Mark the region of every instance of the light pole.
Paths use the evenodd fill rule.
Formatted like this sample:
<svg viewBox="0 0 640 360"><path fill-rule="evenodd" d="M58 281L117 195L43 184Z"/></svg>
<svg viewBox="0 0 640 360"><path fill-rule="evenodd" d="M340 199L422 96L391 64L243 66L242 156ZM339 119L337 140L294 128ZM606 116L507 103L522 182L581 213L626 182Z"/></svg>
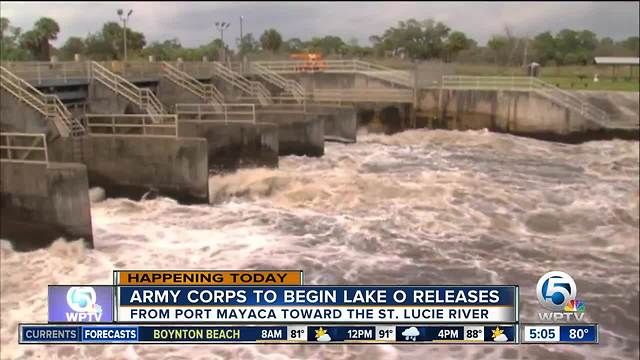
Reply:
<svg viewBox="0 0 640 360"><path fill-rule="evenodd" d="M220 30L220 37L222 44L222 54L223 62L224 62L226 58L226 54L224 41L223 36L224 30L228 29L230 25L230 23L224 22L215 22L215 25L219 32Z"/></svg>
<svg viewBox="0 0 640 360"><path fill-rule="evenodd" d="M244 50L243 49L243 41L244 43L243 34L243 21L244 17L242 16L240 16L240 51Z"/></svg>
<svg viewBox="0 0 640 360"><path fill-rule="evenodd" d="M124 28L123 32L124 42L124 60L126 63L127 59L127 22L129 18L133 11L134 10L129 10L126 16L127 17L123 16L124 13L122 9L117 9L117 13L123 23L123 28Z"/></svg>

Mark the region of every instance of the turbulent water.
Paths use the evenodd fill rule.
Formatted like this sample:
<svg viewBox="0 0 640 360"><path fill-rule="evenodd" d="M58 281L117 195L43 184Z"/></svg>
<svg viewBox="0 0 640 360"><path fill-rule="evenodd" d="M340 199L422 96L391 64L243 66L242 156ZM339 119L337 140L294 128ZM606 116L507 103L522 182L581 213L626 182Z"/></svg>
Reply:
<svg viewBox="0 0 640 360"><path fill-rule="evenodd" d="M392 136L363 135L355 145L328 144L323 158L283 157L278 170L245 170L210 180L212 205L182 206L166 198L138 202L120 199L108 199L91 205L96 250L86 250L77 242L57 241L50 248L29 253L16 253L4 240L1 251L2 359L52 358L169 359L295 359L424 359L428 358L509 359L580 359L585 358L638 359L639 293L639 150L637 142L614 141L592 142L580 145L564 145L480 131L468 132L414 130ZM47 284L110 284L112 269L240 269L304 269L307 284L521 284L521 321L535 322L540 310L534 290L538 278L550 269L571 273L578 286L578 298L587 302L585 320L602 324L600 344L583 346L558 345L480 346L385 345L335 346L274 345L146 346L120 345L94 346L17 346L17 323L46 321Z"/></svg>

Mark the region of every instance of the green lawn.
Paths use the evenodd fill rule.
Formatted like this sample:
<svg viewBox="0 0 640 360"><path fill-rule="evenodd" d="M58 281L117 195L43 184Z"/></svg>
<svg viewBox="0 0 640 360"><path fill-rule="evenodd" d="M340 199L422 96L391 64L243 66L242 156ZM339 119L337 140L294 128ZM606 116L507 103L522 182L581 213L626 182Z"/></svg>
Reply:
<svg viewBox="0 0 640 360"><path fill-rule="evenodd" d="M593 79L584 79L582 80L577 77L552 77L542 76L541 79L563 89L572 90L596 90L619 91L633 91L637 92L640 91L640 84L637 79L631 80L626 80L620 79L616 81L609 78L601 79L597 82L593 82Z"/></svg>
<svg viewBox="0 0 640 360"><path fill-rule="evenodd" d="M638 69L636 66L631 72L628 67L617 69L617 79L613 80L613 68L606 66L586 65L588 66L569 65L571 66L552 66L542 67L540 71L542 80L549 82L563 89L576 90L640 91L640 81L638 77ZM455 64L455 70L457 75L494 76L523 76L526 74L524 68L512 66L510 67L487 64ZM593 81L594 74L599 74L599 82L595 83Z"/></svg>

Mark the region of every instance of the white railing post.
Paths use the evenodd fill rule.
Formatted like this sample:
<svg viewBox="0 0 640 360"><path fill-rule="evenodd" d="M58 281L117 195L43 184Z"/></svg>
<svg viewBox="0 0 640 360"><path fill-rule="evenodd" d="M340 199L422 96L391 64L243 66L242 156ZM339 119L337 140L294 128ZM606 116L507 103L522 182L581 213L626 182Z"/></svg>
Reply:
<svg viewBox="0 0 640 360"><path fill-rule="evenodd" d="M42 144L43 144L45 160L47 164L49 163L48 156L48 150L47 145L46 138L44 134L41 135L42 139Z"/></svg>
<svg viewBox="0 0 640 360"><path fill-rule="evenodd" d="M9 135L4 135L6 138L7 147L8 155L8 159L11 160L12 158L12 150L11 146L10 137Z"/></svg>
<svg viewBox="0 0 640 360"><path fill-rule="evenodd" d="M256 104L251 104L252 119L253 119L252 123L255 124L256 122L255 105Z"/></svg>

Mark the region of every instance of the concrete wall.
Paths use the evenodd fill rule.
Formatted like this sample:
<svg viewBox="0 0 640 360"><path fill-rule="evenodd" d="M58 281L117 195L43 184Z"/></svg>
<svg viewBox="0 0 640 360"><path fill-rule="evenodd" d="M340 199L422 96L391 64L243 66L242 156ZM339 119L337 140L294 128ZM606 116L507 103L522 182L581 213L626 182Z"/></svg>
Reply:
<svg viewBox="0 0 640 360"><path fill-rule="evenodd" d="M4 132L44 133L46 133L48 138L54 138L58 136L58 131L54 124L50 122L40 113L24 102L19 100L10 93L0 88L0 129Z"/></svg>
<svg viewBox="0 0 640 360"><path fill-rule="evenodd" d="M203 99L186 89L177 85L166 78L162 77L159 82L157 89L158 89L157 96L167 112L171 113L175 113L175 105L179 103L195 104L200 103L204 103Z"/></svg>
<svg viewBox="0 0 640 360"><path fill-rule="evenodd" d="M324 120L321 116L300 112L283 112L263 110L256 110L257 123L269 123L278 125L278 153L282 156L290 155L309 156L318 157L324 155Z"/></svg>
<svg viewBox="0 0 640 360"><path fill-rule="evenodd" d="M214 85L224 96L226 103L239 102L235 99L242 97L250 96L238 88L233 86L227 82L217 77L214 77L208 82L203 81L203 83L209 83Z"/></svg>
<svg viewBox="0 0 640 360"><path fill-rule="evenodd" d="M640 116L640 95L638 92L616 91L577 91L576 94L583 98L591 104L607 112L612 120L624 124L637 124Z"/></svg>
<svg viewBox="0 0 640 360"><path fill-rule="evenodd" d="M92 80L89 85L88 98L87 100L89 113L100 114L110 114L141 113L137 106L124 97L117 94L107 87L98 81Z"/></svg>
<svg viewBox="0 0 640 360"><path fill-rule="evenodd" d="M416 128L446 128L446 123L440 121L439 101L440 91L439 89L421 89L417 91L416 114Z"/></svg>
<svg viewBox="0 0 640 360"><path fill-rule="evenodd" d="M444 90L442 94L441 118L446 122L448 128L462 130L487 128L491 130L508 132L518 134L536 136L565 136L571 134L597 130L601 127L585 119L578 114L537 94L524 91L466 90Z"/></svg>
<svg viewBox="0 0 640 360"><path fill-rule="evenodd" d="M327 141L352 142L356 142L357 126L357 109L354 107L334 107L307 105L307 112L322 115L324 122L324 139Z"/></svg>
<svg viewBox="0 0 640 360"><path fill-rule="evenodd" d="M202 138L179 138L127 136L94 136L74 140L68 138L56 143L49 153L55 159L71 157L73 141L79 141L82 149L83 162L87 165L90 185L103 187L108 197L123 196L138 200L150 190L175 199L183 203L208 203L208 173L207 140Z"/></svg>
<svg viewBox="0 0 640 360"><path fill-rule="evenodd" d="M184 137L202 137L207 139L208 147L208 167L210 171L217 172L228 170L234 170L241 167L278 167L278 128L276 124L228 123L212 122L193 120L180 120L178 126L178 135Z"/></svg>
<svg viewBox="0 0 640 360"><path fill-rule="evenodd" d="M84 165L75 163L60 163L52 162L48 165L1 162L0 202L2 226L0 227L1 237L10 240L17 250L30 250L47 246L53 241L62 236L70 240L82 238L89 247L93 247L93 240L88 189L87 169Z"/></svg>

